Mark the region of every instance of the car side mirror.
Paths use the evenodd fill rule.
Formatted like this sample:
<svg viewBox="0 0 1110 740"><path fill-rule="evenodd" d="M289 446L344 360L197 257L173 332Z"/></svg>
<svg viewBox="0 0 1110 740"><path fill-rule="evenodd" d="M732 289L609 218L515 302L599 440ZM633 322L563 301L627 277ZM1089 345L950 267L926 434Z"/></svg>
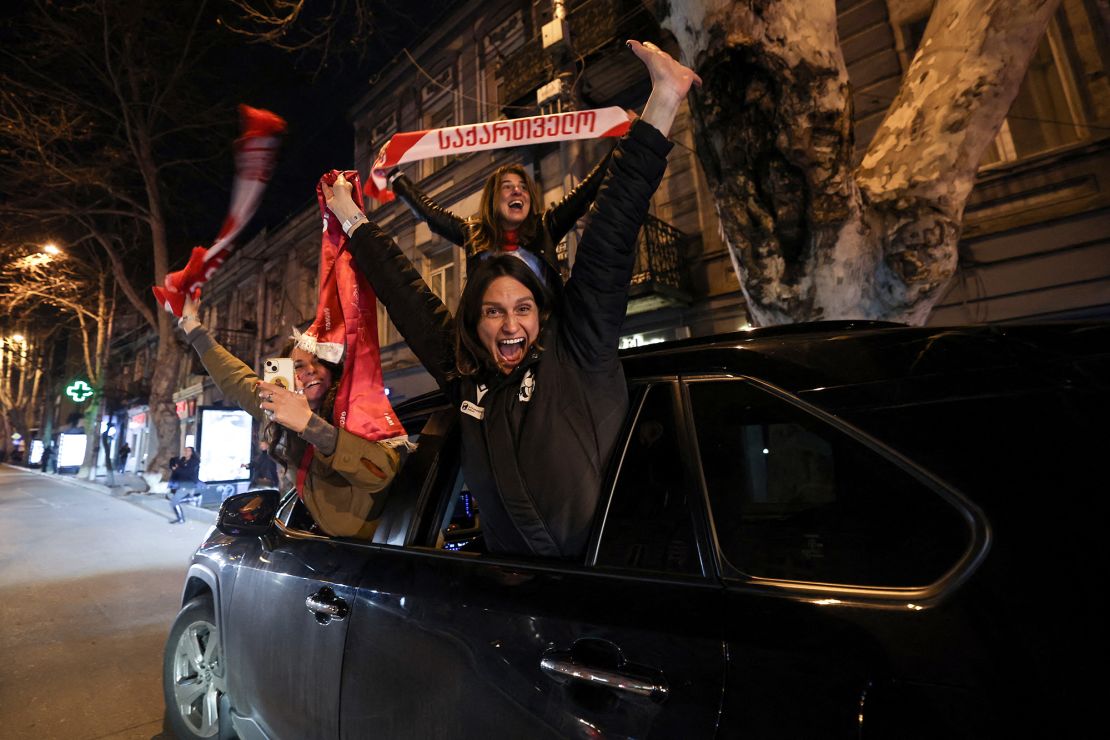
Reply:
<svg viewBox="0 0 1110 740"><path fill-rule="evenodd" d="M277 489L258 489L230 496L223 502L217 518L216 527L222 533L232 536L258 536L270 531L280 504L281 494Z"/></svg>

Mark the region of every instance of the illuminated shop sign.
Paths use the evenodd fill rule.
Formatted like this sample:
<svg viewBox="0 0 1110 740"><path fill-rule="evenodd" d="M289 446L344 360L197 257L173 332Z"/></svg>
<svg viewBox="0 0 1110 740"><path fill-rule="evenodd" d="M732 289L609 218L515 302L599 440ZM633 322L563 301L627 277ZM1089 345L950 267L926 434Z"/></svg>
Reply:
<svg viewBox="0 0 1110 740"><path fill-rule="evenodd" d="M86 381L79 379L74 381L65 388L65 394L77 403L82 403L88 400L93 394L93 389Z"/></svg>
<svg viewBox="0 0 1110 740"><path fill-rule="evenodd" d="M84 432L60 435L57 462L57 468L80 467L84 461L87 439Z"/></svg>

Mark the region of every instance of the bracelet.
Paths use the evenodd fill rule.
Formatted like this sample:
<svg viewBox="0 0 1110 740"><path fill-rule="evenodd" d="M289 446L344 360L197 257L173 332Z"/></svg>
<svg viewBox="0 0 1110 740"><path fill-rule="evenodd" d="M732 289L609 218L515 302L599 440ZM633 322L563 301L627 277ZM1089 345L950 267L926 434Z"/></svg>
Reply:
<svg viewBox="0 0 1110 740"><path fill-rule="evenodd" d="M367 218L363 212L359 211L347 219L342 222L342 229L349 237L354 227L367 219Z"/></svg>
<svg viewBox="0 0 1110 740"><path fill-rule="evenodd" d="M190 320L195 321L199 323L199 318L196 316L187 315L183 314L178 320L178 326L182 328L183 321L184 323L187 319Z"/></svg>

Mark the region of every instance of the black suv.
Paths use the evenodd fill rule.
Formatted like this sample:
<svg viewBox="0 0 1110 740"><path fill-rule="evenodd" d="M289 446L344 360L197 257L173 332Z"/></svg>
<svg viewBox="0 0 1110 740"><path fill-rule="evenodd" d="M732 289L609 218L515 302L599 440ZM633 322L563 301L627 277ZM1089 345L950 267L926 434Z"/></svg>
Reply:
<svg viewBox="0 0 1110 740"><path fill-rule="evenodd" d="M624 434L616 449L585 559L577 562L484 554L478 513L461 477L455 414L440 397L425 397L396 409L420 441L395 483L373 543L336 539L316 533L297 497L257 491L229 498L217 526L193 557L163 663L168 720L179 737L303 738L778 737L792 738L1062 736L1092 725L1102 681L1091 677L1107 647L1097 605L1107 570L1101 541L1110 439L1110 324L934 329L861 324L821 324L755 331L641 348L624 355L632 402Z"/></svg>

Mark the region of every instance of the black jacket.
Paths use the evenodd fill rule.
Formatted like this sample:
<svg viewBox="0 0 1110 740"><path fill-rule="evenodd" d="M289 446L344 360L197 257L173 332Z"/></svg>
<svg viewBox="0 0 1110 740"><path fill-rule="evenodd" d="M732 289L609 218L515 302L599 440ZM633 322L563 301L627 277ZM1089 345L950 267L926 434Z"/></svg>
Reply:
<svg viewBox="0 0 1110 740"><path fill-rule="evenodd" d="M259 450L251 463L251 474L250 485L266 483L271 487L277 487L280 481L275 460L271 457L267 451Z"/></svg>
<svg viewBox="0 0 1110 740"><path fill-rule="evenodd" d="M598 500L605 467L628 408L627 388L617 351L635 257L637 236L651 197L662 178L671 144L652 126L638 121L618 146L601 187L562 300L543 329L528 358L508 375L491 373L476 379L455 374L454 320L393 241L372 222L355 230L349 248L412 350L456 405L468 402L482 408L482 418L460 413L464 476L478 504L489 551L578 558L583 553Z"/></svg>
<svg viewBox="0 0 1110 740"><path fill-rule="evenodd" d="M584 215L595 198L601 185L611 157L611 153L605 156L578 185L559 202L543 212L535 238L520 246L538 255L547 263L552 275L559 275L556 246ZM474 221L461 218L438 205L401 172L393 179L392 190L413 212L420 219L427 223L431 231L466 250L468 274L473 271L472 261L478 254L471 239L474 227Z"/></svg>
<svg viewBox="0 0 1110 740"><path fill-rule="evenodd" d="M170 478L171 481L182 482L197 482L199 475L199 458L195 454L187 460L184 456L174 459L178 462L175 466L171 461L172 472Z"/></svg>

